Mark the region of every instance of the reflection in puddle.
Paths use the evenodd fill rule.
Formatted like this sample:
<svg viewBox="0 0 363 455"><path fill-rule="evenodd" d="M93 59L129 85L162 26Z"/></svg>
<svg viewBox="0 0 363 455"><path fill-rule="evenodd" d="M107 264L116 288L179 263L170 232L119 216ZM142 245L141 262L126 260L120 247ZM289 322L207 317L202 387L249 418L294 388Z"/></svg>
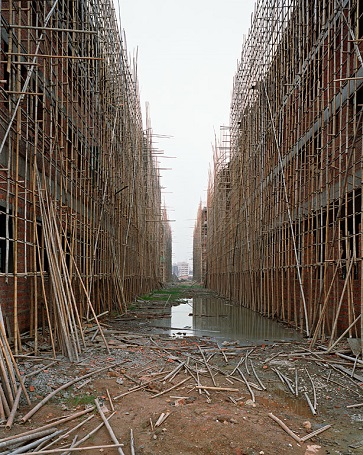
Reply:
<svg viewBox="0 0 363 455"><path fill-rule="evenodd" d="M170 335L177 336L209 336L223 340L236 340L241 344L270 343L283 340L287 341L296 340L301 340L301 335L294 330L287 328L282 324L276 322L264 317L253 311L240 306L232 305L224 300L216 298L196 297L193 299L183 299L182 303L171 308L171 318L158 321L158 325L170 328Z"/></svg>

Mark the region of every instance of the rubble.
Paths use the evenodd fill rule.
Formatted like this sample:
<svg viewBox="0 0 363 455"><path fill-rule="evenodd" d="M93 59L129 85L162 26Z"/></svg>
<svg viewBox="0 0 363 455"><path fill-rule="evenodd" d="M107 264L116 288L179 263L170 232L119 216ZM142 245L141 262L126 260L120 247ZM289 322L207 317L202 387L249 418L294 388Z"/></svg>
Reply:
<svg viewBox="0 0 363 455"><path fill-rule="evenodd" d="M171 438L198 438L194 434L182 435L176 430L182 425L188 425L193 419L206 428L206 434L219 438L209 426L213 420L205 420L213 408L216 412L214 420L230 425L222 431L234 432L247 424L260 429L267 428L274 436L268 441L249 430L248 438L260 438L258 450L271 454L271 446L286 439L286 444L278 450L280 454L292 453L287 444L292 444L296 454L304 454L321 447L317 453L326 453L337 444L348 452L360 442L360 438L350 429L362 426L358 407L363 403L362 383L350 375L355 363L336 354L349 355L349 344L341 342L334 352L327 352L322 345L311 352L308 339L298 342L266 344L247 348L238 344L224 345L218 340L208 337L195 337L177 338L161 333L150 334L128 318L124 322L121 318L116 321L109 320L105 332L110 352L105 349L103 340L91 339L93 332L89 330L87 342L90 346L78 362L66 362L64 358L50 359L45 352L44 359L21 356L17 361L32 403L30 407L22 398L12 429L5 434L5 419L0 427L0 448L18 444L19 437L31 427L39 447L58 439L52 450L84 446L58 433L69 427L64 418L74 419L79 432L78 442L93 438L83 439L90 433L102 434L102 444L95 444L94 448L109 453L116 450L128 455L131 445L130 428L135 453L148 454L157 453L147 444L158 444L158 453L167 453L165 442ZM116 439L110 440L104 428L106 418L112 420L110 424ZM282 422L296 438L291 441L280 427ZM120 420L137 423L132 427L120 428ZM83 427L81 423L87 414L95 415ZM45 435L43 421L54 432ZM363 365L356 363L355 369L358 373ZM189 448L187 453L200 453ZM277 420L268 419L271 413ZM166 431L156 432L162 426ZM137 412L133 409L137 401ZM101 410L96 411L98 402ZM344 365L344 370L337 367Z"/></svg>

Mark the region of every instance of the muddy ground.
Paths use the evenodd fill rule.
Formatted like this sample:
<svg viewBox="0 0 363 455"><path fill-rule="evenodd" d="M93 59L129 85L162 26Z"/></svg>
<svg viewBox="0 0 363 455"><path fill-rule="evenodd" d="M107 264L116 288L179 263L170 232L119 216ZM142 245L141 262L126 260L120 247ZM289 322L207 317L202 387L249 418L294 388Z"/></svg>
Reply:
<svg viewBox="0 0 363 455"><path fill-rule="evenodd" d="M322 346L315 346L311 352L308 341L243 346L232 340L224 345L209 337L171 337L166 332L154 330L152 307L166 309L177 300L173 295L167 299L160 293L160 300L139 300L124 317L103 321L104 334L109 344L109 353L95 327L89 324L86 340L87 345L77 363L71 363L59 356L54 364L45 342L41 356L18 357L20 370L28 376L25 382L32 403L30 407L23 400L11 430L5 428L5 421L0 428L0 453L39 453L86 453L154 455L201 454L236 455L249 454L363 454L363 407L347 407L363 403L363 379L362 364L356 364L355 378L350 378L353 362L334 354L326 354ZM16 449L11 438L30 430L52 423L54 428L65 431L60 435L61 439L47 448L57 437L39 446L39 436L33 449ZM105 367L103 371L81 380L59 392L23 424L21 418L47 395L71 380L94 372ZM94 408L96 398L100 404L112 429L117 439L124 446L120 449L101 447L114 444L105 425L77 447L78 442L102 423L99 411ZM59 419L88 408L90 412L73 420L59 424ZM183 291L185 298L207 292L200 289L189 288ZM353 357L348 344L339 344L339 353ZM295 434L294 439L272 417L277 417ZM61 449L73 445L75 449L89 447L85 450L71 452ZM314 437L308 437L315 431L328 426L332 426ZM306 396L311 400L310 408Z"/></svg>

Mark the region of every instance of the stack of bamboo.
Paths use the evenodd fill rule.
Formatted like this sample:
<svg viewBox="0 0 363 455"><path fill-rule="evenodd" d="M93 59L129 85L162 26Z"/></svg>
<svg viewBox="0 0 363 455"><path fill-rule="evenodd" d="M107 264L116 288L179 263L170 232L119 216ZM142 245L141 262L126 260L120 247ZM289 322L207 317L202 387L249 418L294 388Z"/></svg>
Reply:
<svg viewBox="0 0 363 455"><path fill-rule="evenodd" d="M62 238L66 238L65 234L61 221L57 215L55 204L46 186L42 187L42 184L39 172L37 174L37 180L40 208L44 233L44 238L47 250L50 267L50 275L52 283L52 287L54 308L54 322L53 324L50 316L51 312L45 295L45 303L47 310L49 329L54 352L55 348L54 341L56 339L63 354L67 356L71 361L78 361L78 355L81 351L81 340L85 347L82 320L75 296L74 287L72 282L73 276L72 269L75 273L79 287L84 293L87 303L87 315L90 311L98 326L98 329L104 341L106 348L108 348L104 335L80 272L74 257L71 253L72 268L67 264L66 255L66 250L71 248L67 239L65 247L62 242Z"/></svg>
<svg viewBox="0 0 363 455"><path fill-rule="evenodd" d="M10 428L12 425L22 392L23 392L30 405L30 401L16 363L12 353L7 339L1 307L0 308L0 380L0 417L1 421L6 421L6 426Z"/></svg>
<svg viewBox="0 0 363 455"><path fill-rule="evenodd" d="M50 265L50 274L52 285L55 319L57 339L64 354L66 354L71 361L77 361L81 350L80 341L80 335L82 335L82 329L81 322L75 299L65 253L62 243L53 202L47 190L41 188L40 178L38 173L38 189L40 206L44 232L44 237ZM52 332L52 323L49 319L50 332ZM49 316L49 309L47 303L47 313Z"/></svg>

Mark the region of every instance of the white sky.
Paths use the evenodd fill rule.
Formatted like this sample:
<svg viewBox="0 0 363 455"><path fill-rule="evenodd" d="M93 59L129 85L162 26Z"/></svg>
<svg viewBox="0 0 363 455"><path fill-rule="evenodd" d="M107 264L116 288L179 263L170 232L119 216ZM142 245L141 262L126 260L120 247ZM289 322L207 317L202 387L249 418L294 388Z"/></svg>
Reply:
<svg viewBox="0 0 363 455"><path fill-rule="evenodd" d="M119 0L122 26L125 31L128 51L132 57L137 56L138 77L142 108L149 101L153 134L173 136L167 139L154 137L155 147L164 151L165 156L177 158L160 158L160 167L173 169L161 171L161 185L166 187L164 196L169 218L176 221L171 223L173 235L173 262L186 261L192 259L193 230L200 200L205 204L209 168L212 164L212 145L221 125L228 125L233 78L236 72L242 46L243 35L248 33L255 0ZM116 15L119 9L115 0Z"/></svg>

